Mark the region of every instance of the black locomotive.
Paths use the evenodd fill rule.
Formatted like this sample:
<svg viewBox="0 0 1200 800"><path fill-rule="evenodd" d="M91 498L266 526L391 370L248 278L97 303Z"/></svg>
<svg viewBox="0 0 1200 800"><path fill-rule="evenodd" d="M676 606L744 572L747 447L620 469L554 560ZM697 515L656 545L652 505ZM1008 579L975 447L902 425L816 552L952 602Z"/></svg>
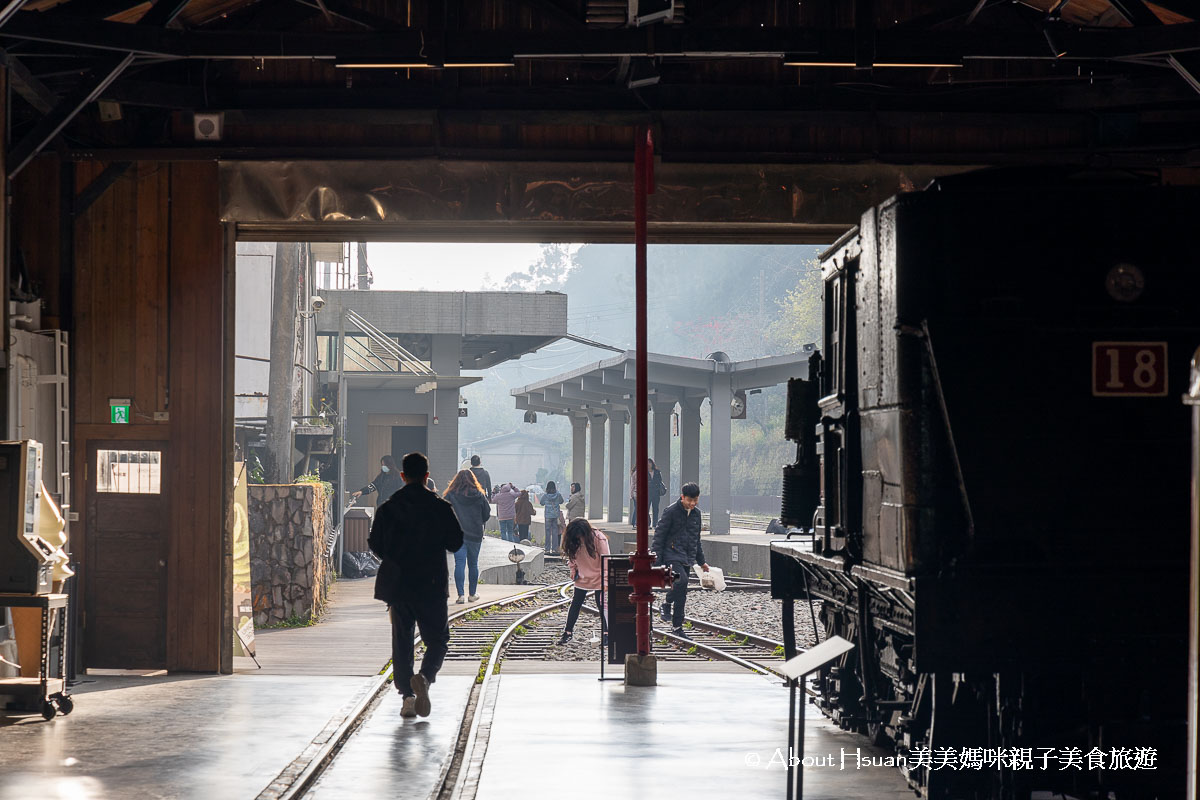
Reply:
<svg viewBox="0 0 1200 800"><path fill-rule="evenodd" d="M939 181L924 191L900 195L868 211L821 259L825 290L825 343L806 380L790 382L787 436L798 443L798 463L785 468L783 521L813 532L803 541L773 542L772 574L775 597L817 601L824 635L839 634L857 646L818 677L819 706L833 721L895 746L911 785L923 796L941 798L1018 798L1046 789L1075 797L1177 797L1183 793L1186 758L1190 421L1181 397L1187 389L1190 357L1200 342L1200 257L1193 237L1200 201L1197 190L1162 186L1135 175L1037 175L985 172Z"/></svg>

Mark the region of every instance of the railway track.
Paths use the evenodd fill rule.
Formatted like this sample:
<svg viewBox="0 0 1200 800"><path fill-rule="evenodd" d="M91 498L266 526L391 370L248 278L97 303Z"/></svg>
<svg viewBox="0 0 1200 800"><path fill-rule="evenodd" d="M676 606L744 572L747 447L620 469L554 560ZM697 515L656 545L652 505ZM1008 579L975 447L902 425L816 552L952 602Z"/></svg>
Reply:
<svg viewBox="0 0 1200 800"><path fill-rule="evenodd" d="M785 677L780 669L783 662L783 643L737 629L685 616L685 627L689 638L677 636L669 630L658 627L651 629L656 642L669 644L686 655L730 661L760 674ZM599 612L594 604L586 602L584 610L595 617Z"/></svg>
<svg viewBox="0 0 1200 800"><path fill-rule="evenodd" d="M467 609L451 614L452 635L446 662L479 662L479 669L451 751L445 755L428 800L469 800L475 796L487 750L497 694L496 679L503 661L541 661L562 632L559 620L547 625L544 617L566 610L570 602L570 583L533 587L523 594L476 609ZM690 641L661 630L654 630L655 641L673 645L657 654L664 660L724 659L765 675L780 675L782 644L760 636L688 617ZM272 786L271 797L277 800L295 800L317 785L321 775L348 742L358 727L374 712L390 683L390 665L340 726L319 737L309 749L307 763L291 765ZM585 613L600 615L594 604L584 604ZM747 589L756 587L753 581L746 582ZM289 785L279 792L281 782Z"/></svg>

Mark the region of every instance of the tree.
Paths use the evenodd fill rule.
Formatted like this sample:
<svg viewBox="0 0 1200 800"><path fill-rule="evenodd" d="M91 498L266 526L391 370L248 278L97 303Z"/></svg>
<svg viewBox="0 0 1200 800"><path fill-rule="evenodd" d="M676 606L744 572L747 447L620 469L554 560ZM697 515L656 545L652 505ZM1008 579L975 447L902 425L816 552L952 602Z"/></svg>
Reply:
<svg viewBox="0 0 1200 800"><path fill-rule="evenodd" d="M786 352L799 351L805 344L821 342L823 326L823 287L818 266L814 260L809 262L796 285L777 303L778 315L767 330L767 337Z"/></svg>
<svg viewBox="0 0 1200 800"><path fill-rule="evenodd" d="M558 291L562 288L570 271L576 266L575 257L576 248L569 244L557 243L541 244L542 250L539 259L524 272L513 272L506 277L499 288L504 291Z"/></svg>

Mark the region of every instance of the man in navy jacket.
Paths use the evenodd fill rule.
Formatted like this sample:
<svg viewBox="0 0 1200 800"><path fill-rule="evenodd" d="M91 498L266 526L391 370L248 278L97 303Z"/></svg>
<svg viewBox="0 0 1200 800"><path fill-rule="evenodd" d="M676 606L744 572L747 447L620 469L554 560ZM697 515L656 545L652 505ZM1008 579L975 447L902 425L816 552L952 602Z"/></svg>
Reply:
<svg viewBox="0 0 1200 800"><path fill-rule="evenodd" d="M689 573L693 564L699 564L706 573L709 569L703 554L701 539L701 512L697 507L700 490L696 483L687 483L682 487L680 499L666 508L659 519L651 549L657 554L657 564L668 565L677 576L661 607L661 617L663 621L672 623L674 635L686 638L683 627Z"/></svg>
<svg viewBox="0 0 1200 800"><path fill-rule="evenodd" d="M430 713L429 686L435 679L447 652L450 635L446 600L448 583L446 553L459 551L463 543L463 532L450 504L426 488L429 461L422 453L410 453L403 458L401 473L404 486L377 510L368 540L369 548L383 560L377 575L374 597L388 604L392 626L393 670L394 684L404 697L401 717L426 716ZM419 674L413 674L414 626L419 630L426 649Z"/></svg>

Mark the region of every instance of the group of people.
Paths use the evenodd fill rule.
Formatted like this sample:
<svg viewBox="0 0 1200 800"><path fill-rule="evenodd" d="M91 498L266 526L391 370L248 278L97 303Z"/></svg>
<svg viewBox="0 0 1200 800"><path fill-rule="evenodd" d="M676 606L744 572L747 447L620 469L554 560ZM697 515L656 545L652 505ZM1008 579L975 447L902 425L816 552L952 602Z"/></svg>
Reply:
<svg viewBox="0 0 1200 800"><path fill-rule="evenodd" d="M464 603L464 574L469 566L469 601L477 601L478 557L483 538L483 525L490 517L490 477L475 455L471 468L458 471L440 498L430 477L428 459L421 453L407 453L398 469L392 456L385 456L376 480L352 494L355 498L372 492L377 494L377 508L367 544L381 560L373 596L387 604L392 625L393 672L395 685L402 695L401 717L428 716L431 711L429 691L446 656L450 635L447 604L448 582L445 553L454 553L457 603ZM603 557L610 552L607 537L584 518L581 486L572 483L570 501L565 501L551 481L539 499L546 511L547 546L554 528L556 550L561 530L561 549L567 560L575 589L560 644L568 643L588 592L594 592L600 609L605 610ZM652 547L660 564L670 566L676 578L660 611L663 620L672 623L675 635L686 637L683 626L689 569L696 563L708 572L700 539L699 485L689 482L682 487L680 499L666 508L659 519ZM419 632L426 649L419 672L414 673L414 628ZM514 519L523 494L531 515L533 511L526 490L512 497ZM564 504L568 515L577 509L579 514L562 527ZM528 535L528 521L524 531L507 526L510 536ZM496 490L511 494L515 487L507 483ZM578 493L578 506L571 507Z"/></svg>
<svg viewBox="0 0 1200 800"><path fill-rule="evenodd" d="M562 545L562 538L569 521L585 516L585 503L581 483L570 483L569 498L564 498L554 481L548 481L544 492L535 497L543 508L544 542L546 552L551 555L559 555ZM510 482L497 486L492 496L496 506L501 539L513 542L532 541L529 530L535 510L528 490L521 489Z"/></svg>

